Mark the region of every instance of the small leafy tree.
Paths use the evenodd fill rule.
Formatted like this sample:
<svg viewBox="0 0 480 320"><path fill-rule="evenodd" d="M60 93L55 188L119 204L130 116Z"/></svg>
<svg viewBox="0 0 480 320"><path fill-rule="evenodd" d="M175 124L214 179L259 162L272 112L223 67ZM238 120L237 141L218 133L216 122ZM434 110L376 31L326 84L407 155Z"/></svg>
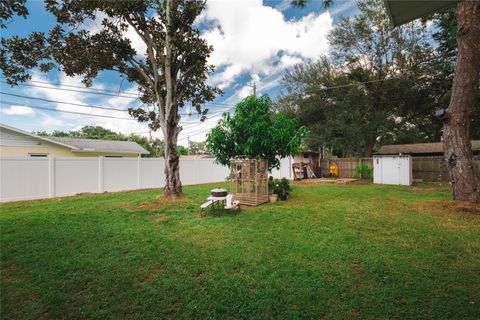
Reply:
<svg viewBox="0 0 480 320"><path fill-rule="evenodd" d="M188 152L186 147L185 147L181 145L177 145L177 151L179 154L180 155L187 155Z"/></svg>
<svg viewBox="0 0 480 320"><path fill-rule="evenodd" d="M206 144L204 141L200 142L191 141L188 149L189 153L195 155L200 155L207 154L208 152L208 150L206 148Z"/></svg>
<svg viewBox="0 0 480 320"><path fill-rule="evenodd" d="M260 97L251 96L238 103L233 116L227 113L223 114L222 118L216 127L211 130L207 137L206 141L208 150L213 154L218 162L223 165L229 165L229 160L236 156L243 156L267 159L269 164L269 171L273 168L278 168L280 163L278 157L283 158L298 153L301 148L302 139L307 135L307 129L304 127L297 128L297 123L296 119L288 119L284 114L275 114L271 109L272 102L268 96L264 95Z"/></svg>
<svg viewBox="0 0 480 320"><path fill-rule="evenodd" d="M355 172L353 176L355 178L363 178L370 179L372 178L373 168L369 166L369 165L365 163L361 163L361 164L356 166L355 168Z"/></svg>

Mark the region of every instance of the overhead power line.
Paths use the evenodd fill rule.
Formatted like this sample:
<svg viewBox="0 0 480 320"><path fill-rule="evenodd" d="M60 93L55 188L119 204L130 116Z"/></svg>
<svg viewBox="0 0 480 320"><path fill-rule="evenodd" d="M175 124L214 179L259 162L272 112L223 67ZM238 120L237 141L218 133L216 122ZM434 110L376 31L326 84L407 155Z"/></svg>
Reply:
<svg viewBox="0 0 480 320"><path fill-rule="evenodd" d="M34 109L44 110L47 111L60 112L73 114L89 116L94 117L99 117L117 119L123 120L136 121L135 119L129 118L119 117L106 115L92 114L88 113L71 111L65 110L54 109L26 104L22 104L24 105ZM5 103L11 106L18 105L18 103L7 101L2 101L2 103Z"/></svg>
<svg viewBox="0 0 480 320"><path fill-rule="evenodd" d="M74 103L67 102L63 102L50 100L42 98L40 98L29 96L15 94L9 93L0 92L0 94L10 95L12 96L30 99L40 100L48 102L62 103L67 104L72 104ZM235 105L230 104L226 104L214 103L216 105L221 105L234 107ZM212 103L207 103L203 105L207 107L211 104L214 104ZM115 110L121 111L125 111L127 110L112 109ZM86 106L93 107L95 106L83 105L79 105L82 106ZM182 115L191 115L188 113L186 113ZM97 105L97 108L105 108L103 107L98 107ZM77 105L79 104L75 104L73 105Z"/></svg>
<svg viewBox="0 0 480 320"><path fill-rule="evenodd" d="M204 122L197 124L188 128L187 127L185 131L181 130L180 135L184 134L188 134L192 135L211 130L211 128L204 129L204 128L191 131L193 130L191 129L195 129L201 126L205 126L207 124ZM218 116L217 114L206 121L211 120ZM211 123L210 121L209 125Z"/></svg>
<svg viewBox="0 0 480 320"><path fill-rule="evenodd" d="M47 111L52 112L57 112L81 115L92 117L106 118L124 120L133 121L137 121L136 119L132 118L120 117L107 115L95 114L90 113L73 111L56 109L22 103L22 105L35 109ZM188 123L181 126L188 130L196 127L200 125L204 124L204 122L196 123ZM2 100L1 107L5 104L9 106L14 106L20 104L18 102L6 101Z"/></svg>
<svg viewBox="0 0 480 320"><path fill-rule="evenodd" d="M74 88L97 91L102 92L114 93L117 95L119 92L119 90L112 90L94 87L89 87L76 85L72 85L64 84L57 82L52 82L37 80L28 80L28 82L52 85L63 87ZM136 95L140 92L138 91L120 91L121 94L128 94L138 96ZM0 77L1 78L5 79L5 77Z"/></svg>
<svg viewBox="0 0 480 320"><path fill-rule="evenodd" d="M16 94L3 92L0 92L0 94L16 97L21 98L37 100L52 103L57 103L71 105L75 106L91 108L105 110L122 112L126 112L129 110L125 109L120 109L108 107L99 106L95 105L82 104L78 103L62 101L36 97ZM185 116L189 116L197 114L199 114L195 112L191 112L193 113L181 113L178 115ZM222 112L233 108L227 108L223 110L219 110L218 112ZM135 107L138 108L140 107Z"/></svg>
<svg viewBox="0 0 480 320"><path fill-rule="evenodd" d="M106 96L123 98L132 99L138 99L138 96L129 96L99 92L94 91L82 90L64 88L48 86L37 85L33 84L23 83L18 83L18 85L33 87L48 89L63 91L74 92L80 93L91 94ZM8 84L8 83L4 81L0 81L2 83Z"/></svg>
<svg viewBox="0 0 480 320"><path fill-rule="evenodd" d="M405 79L405 77L393 77L391 78L383 79L379 79L361 82L358 82L350 84L342 85L328 87L308 88L307 88L303 91L321 91L340 88L346 87L355 86L362 84L365 84L379 82L388 81L392 80Z"/></svg>
<svg viewBox="0 0 480 320"><path fill-rule="evenodd" d="M124 109L119 109L108 107L98 106L94 105L90 105L77 103L54 100L43 98L28 96L10 93L0 92L0 94L16 97L36 100L53 103L57 103L70 105L82 107L86 107L90 108L106 110L124 112L129 111Z"/></svg>
<svg viewBox="0 0 480 320"><path fill-rule="evenodd" d="M183 138L185 134L190 135L190 136L199 134L204 133L209 131L214 127L210 127L212 128L201 129L190 132L185 132L181 131L180 134L181 136L183 133Z"/></svg>
<svg viewBox="0 0 480 320"><path fill-rule="evenodd" d="M43 86L36 85L27 83L18 83L18 85L23 85L27 86L43 88L48 89L69 91L74 92L85 93L89 94L90 93L109 96L113 97L117 97L133 99L138 99L139 97L140 91L119 91L111 90L89 87L85 87L73 85L69 85L58 83L54 83L45 81L33 80L28 81L34 83L39 83L59 86L59 87ZM215 102L208 102L203 105L208 106L208 105L231 106L235 105ZM60 88L61 87L76 88L84 89L82 90L72 90ZM109 92L113 94L103 94L102 92ZM90 92L89 90L100 91L98 92ZM0 81L2 83L9 84L5 81ZM6 77L0 77L1 79ZM125 96L129 94L131 96Z"/></svg>
<svg viewBox="0 0 480 320"><path fill-rule="evenodd" d="M205 121L208 121L213 119L221 115L220 113L218 114L212 114L210 118L209 118L203 122L196 123L192 123L192 126L187 128L190 130L201 126L204 126L206 124ZM187 127L183 126L181 127L185 128ZM184 133L183 131L180 133Z"/></svg>

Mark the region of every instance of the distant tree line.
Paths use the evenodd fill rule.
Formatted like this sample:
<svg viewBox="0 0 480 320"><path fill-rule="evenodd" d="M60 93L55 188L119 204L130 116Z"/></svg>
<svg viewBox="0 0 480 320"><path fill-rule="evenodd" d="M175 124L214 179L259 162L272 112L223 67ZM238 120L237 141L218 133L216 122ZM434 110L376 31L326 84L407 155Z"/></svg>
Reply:
<svg viewBox="0 0 480 320"><path fill-rule="evenodd" d="M143 157L164 157L164 141L158 138L151 139L137 134L133 134L125 135L100 126L84 126L80 129L71 131L60 131L56 130L51 133L44 131L37 132L38 135L43 136L64 137L84 139L99 139L106 140L129 141L134 141L140 145L150 153L142 156ZM179 145L177 147L177 151L180 155L195 154L203 154L207 153L204 142L190 142L190 150L183 146Z"/></svg>
<svg viewBox="0 0 480 320"><path fill-rule="evenodd" d="M319 150L343 157L350 156L370 156L382 144L393 144L429 142L439 142L442 136L442 122L434 116L435 110L447 107L450 99L456 50L456 21L452 10L429 17L434 22L434 28L428 28L426 21L410 23L393 29L381 1L375 0L358 1L359 13L352 17L342 17L330 34L331 54L329 58L321 57L313 63L297 65L294 69L285 73L282 81L286 90L275 103L277 111L299 119L299 126L306 126L310 132L304 146L309 149ZM471 139L480 139L480 111L478 105L471 121ZM479 102L480 94L476 94Z"/></svg>

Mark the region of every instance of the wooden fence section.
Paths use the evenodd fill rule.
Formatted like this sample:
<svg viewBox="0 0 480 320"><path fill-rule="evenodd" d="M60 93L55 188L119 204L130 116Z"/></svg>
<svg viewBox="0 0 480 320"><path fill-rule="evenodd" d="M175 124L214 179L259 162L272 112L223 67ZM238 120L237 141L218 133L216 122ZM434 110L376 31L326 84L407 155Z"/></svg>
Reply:
<svg viewBox="0 0 480 320"><path fill-rule="evenodd" d="M372 158L333 158L331 159L320 159L320 166L323 177L324 176L328 175L328 168L333 165L339 166L339 178L353 178L355 174L355 167L364 163L371 167L373 166Z"/></svg>
<svg viewBox="0 0 480 320"><path fill-rule="evenodd" d="M434 157L412 157L412 173L414 179L420 179L424 181L449 181L448 171L444 160L442 156L438 156ZM480 156L474 156L474 161L479 171L480 169Z"/></svg>
<svg viewBox="0 0 480 320"><path fill-rule="evenodd" d="M412 157L412 173L414 179L420 179L426 182L434 182L447 181L449 180L447 168L442 156L431 156L429 157ZM365 162L368 166L373 167L372 158L333 158L331 159L320 159L320 165L321 171L324 176L328 175L328 168L332 165L337 165L339 168L339 176L342 178L353 178L355 174L355 167ZM480 172L480 156L474 156L475 164Z"/></svg>

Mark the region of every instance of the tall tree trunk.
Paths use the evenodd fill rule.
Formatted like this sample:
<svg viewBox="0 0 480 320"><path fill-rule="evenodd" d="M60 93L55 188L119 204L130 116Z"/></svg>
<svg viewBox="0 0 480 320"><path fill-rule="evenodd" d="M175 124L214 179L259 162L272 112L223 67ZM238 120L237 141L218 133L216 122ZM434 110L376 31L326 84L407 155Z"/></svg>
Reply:
<svg viewBox="0 0 480 320"><path fill-rule="evenodd" d="M164 197L170 197L175 198L181 196L182 192L182 185L180 179L179 154L176 149L178 136L180 130L177 125L178 124L167 123L167 127L163 131L165 142L165 178Z"/></svg>
<svg viewBox="0 0 480 320"><path fill-rule="evenodd" d="M366 158L372 157L373 153L373 148L375 144L375 138L369 138L365 140L365 142L364 157L368 157Z"/></svg>
<svg viewBox="0 0 480 320"><path fill-rule="evenodd" d="M180 118L177 112L178 108L174 99L175 93L175 77L172 64L174 45L172 41L172 29L171 14L172 0L166 0L166 39L165 50L166 54L165 59L165 85L166 89L165 108L165 120L163 132L165 143L165 181L164 196L175 198L181 196L182 190L182 185L180 180L179 165L179 154L176 149L178 136L181 129L177 126Z"/></svg>
<svg viewBox="0 0 480 320"><path fill-rule="evenodd" d="M475 108L475 90L479 80L480 66L480 2L463 0L457 5L456 18L458 26L457 38L458 54L456 63L450 104L447 110L443 129L444 151L445 158L452 186L454 199L463 201L480 202L480 177L474 164L469 132L469 123Z"/></svg>

